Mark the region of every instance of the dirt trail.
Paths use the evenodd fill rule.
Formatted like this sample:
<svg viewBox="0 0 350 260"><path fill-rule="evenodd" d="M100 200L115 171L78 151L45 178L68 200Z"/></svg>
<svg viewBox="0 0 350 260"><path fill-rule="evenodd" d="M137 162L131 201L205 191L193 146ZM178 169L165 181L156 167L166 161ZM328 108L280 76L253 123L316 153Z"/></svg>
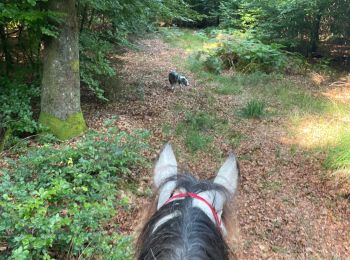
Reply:
<svg viewBox="0 0 350 260"><path fill-rule="evenodd" d="M204 90L210 87L196 79L194 75L174 63L175 59L185 59L187 55L183 50L170 47L159 38L140 41L142 51L130 51L117 58L124 63L122 74L125 85L142 84L142 100L119 102L103 106L92 103L83 105L90 127L98 128L102 121L112 115L119 115L118 127L129 131L135 128L145 128L151 130L151 146L158 151L165 141L172 140L178 155L179 164L201 177L210 177L216 170L221 162L211 153L200 152L193 158L177 135L165 134L161 127L167 124L173 128L185 115L178 107L184 107L188 110L206 110L215 109L219 116L228 120L231 129L244 134L245 138L236 146L223 142L219 134L215 134L214 143L222 158L232 148L239 157L241 169L241 185L236 201L238 242L231 246L240 259L314 259L350 259L350 201L336 195L336 187L329 182L321 165L321 159L304 151L299 147L292 147L285 142L288 136L286 119L276 116L261 120L243 120L234 118L231 111L241 105L242 96L221 96L214 94L216 102L210 103L210 99ZM191 81L191 87L183 91L170 92L167 88L167 74L172 68L185 73ZM135 210L124 219L120 219L126 232L133 232L138 222L142 206L148 198L135 198ZM144 172L141 190L151 186L150 172ZM149 156L156 156L156 152L150 151Z"/></svg>

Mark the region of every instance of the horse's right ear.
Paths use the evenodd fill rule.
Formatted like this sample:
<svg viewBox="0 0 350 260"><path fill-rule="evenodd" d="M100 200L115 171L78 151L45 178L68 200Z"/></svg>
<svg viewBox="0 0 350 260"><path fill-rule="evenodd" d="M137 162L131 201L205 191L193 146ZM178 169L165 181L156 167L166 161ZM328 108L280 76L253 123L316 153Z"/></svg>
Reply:
<svg viewBox="0 0 350 260"><path fill-rule="evenodd" d="M164 182L168 179L177 175L177 164L176 159L174 153L170 144L168 142L165 146L160 154L159 158L155 166L154 171L154 183L157 189L159 188L159 196L157 210L170 198L171 194L175 188L176 182L174 181Z"/></svg>

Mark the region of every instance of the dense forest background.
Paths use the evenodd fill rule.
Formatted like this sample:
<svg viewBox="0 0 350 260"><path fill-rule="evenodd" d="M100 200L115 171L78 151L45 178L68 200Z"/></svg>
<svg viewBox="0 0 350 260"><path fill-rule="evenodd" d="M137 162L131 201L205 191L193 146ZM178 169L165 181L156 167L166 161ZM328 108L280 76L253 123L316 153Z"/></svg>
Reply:
<svg viewBox="0 0 350 260"><path fill-rule="evenodd" d="M311 62L310 58L319 58L316 62L348 64L347 60L350 32L350 23L348 17L350 6L348 0L330 1L237 1L177 1L75 1L79 41L80 79L83 87L88 87L100 100L105 100L103 79L114 77L117 72L110 66L109 54L132 46L131 37L156 30L159 25L173 25L202 28L211 26L243 33L249 35L244 45L258 41L265 45L256 50L255 58L268 59L266 49L287 51ZM23 136L36 133L40 128L37 122L43 66L43 54L45 41L58 36L60 25L65 19L64 13L49 8L49 1L2 1L1 6L0 27L1 43L0 47L1 59L0 75L1 79L1 146L11 133L15 136ZM232 46L227 46L221 55L224 63L237 62L230 52ZM275 57L274 63L283 63L281 57ZM277 52L271 55L279 56Z"/></svg>
<svg viewBox="0 0 350 260"><path fill-rule="evenodd" d="M118 71L112 61L113 55L122 53L129 49L138 49L135 39L162 32L165 37L178 37L176 31L163 33L162 27L199 29L203 37L211 41L207 52L199 51L191 59L200 63L199 68L215 76L230 71L246 74L262 73L268 75L304 75L312 70L321 71L332 75L349 72L350 42L350 0L344 0L177 0L58 0L2 0L0 4L0 151L2 155L25 140L36 139L41 148L17 160L24 151L16 152L10 156L13 160L7 163L10 170L0 175L2 179L0 186L0 215L3 220L0 224L0 256L22 259L59 259L65 256L77 259L81 257L104 256L119 259L132 257L130 238L115 232L111 235L110 228L100 224L113 217L115 208L113 192L125 184L122 179L132 178L132 169L143 163L144 142L148 132L139 132L132 134L121 133L112 127L103 134L88 131L83 142L74 147L68 146L60 148L58 154L48 143L71 139L86 132L87 128L80 105L81 90L102 104L110 102L109 83L118 81ZM350 165L350 157L346 145L341 147L341 160L335 159L337 169ZM117 205L122 207L128 203L121 198ZM252 114L262 104L252 104ZM124 178L109 174L116 171ZM200 114L199 121L209 119Z"/></svg>

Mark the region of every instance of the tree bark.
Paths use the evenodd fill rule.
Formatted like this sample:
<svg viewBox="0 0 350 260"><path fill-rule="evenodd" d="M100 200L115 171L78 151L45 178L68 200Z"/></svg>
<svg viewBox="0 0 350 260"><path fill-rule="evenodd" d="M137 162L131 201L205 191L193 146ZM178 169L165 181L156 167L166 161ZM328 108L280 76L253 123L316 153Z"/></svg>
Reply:
<svg viewBox="0 0 350 260"><path fill-rule="evenodd" d="M321 20L322 16L321 15L317 15L317 16L312 27L311 36L311 53L317 52L319 43L320 28Z"/></svg>
<svg viewBox="0 0 350 260"><path fill-rule="evenodd" d="M5 28L3 25L0 25L0 38L2 47L5 57L5 73L8 77L10 70L10 68L12 64L12 59L8 46L6 33Z"/></svg>
<svg viewBox="0 0 350 260"><path fill-rule="evenodd" d="M75 0L51 0L49 3L49 9L56 12L64 13L63 21L59 26L59 35L55 38L51 38L45 43L43 67L42 91L41 100L41 110L39 122L48 127L51 132L61 139L67 139L79 135L87 128L82 113L80 103L80 85L79 62L79 36Z"/></svg>

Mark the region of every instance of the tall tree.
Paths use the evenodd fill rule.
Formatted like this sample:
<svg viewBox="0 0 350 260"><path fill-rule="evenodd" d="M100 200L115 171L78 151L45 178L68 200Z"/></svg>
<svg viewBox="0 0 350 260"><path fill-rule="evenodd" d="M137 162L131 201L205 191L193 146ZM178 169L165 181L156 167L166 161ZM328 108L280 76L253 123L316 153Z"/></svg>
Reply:
<svg viewBox="0 0 350 260"><path fill-rule="evenodd" d="M63 13L64 22L62 22L58 25L59 33L57 37L52 37L46 41L44 52L41 104L41 111L39 121L43 125L48 127L50 131L60 139L67 139L81 134L86 128L86 126L81 109L80 102L80 87L79 64L79 37L76 8L76 0L51 0L48 7L51 11Z"/></svg>

